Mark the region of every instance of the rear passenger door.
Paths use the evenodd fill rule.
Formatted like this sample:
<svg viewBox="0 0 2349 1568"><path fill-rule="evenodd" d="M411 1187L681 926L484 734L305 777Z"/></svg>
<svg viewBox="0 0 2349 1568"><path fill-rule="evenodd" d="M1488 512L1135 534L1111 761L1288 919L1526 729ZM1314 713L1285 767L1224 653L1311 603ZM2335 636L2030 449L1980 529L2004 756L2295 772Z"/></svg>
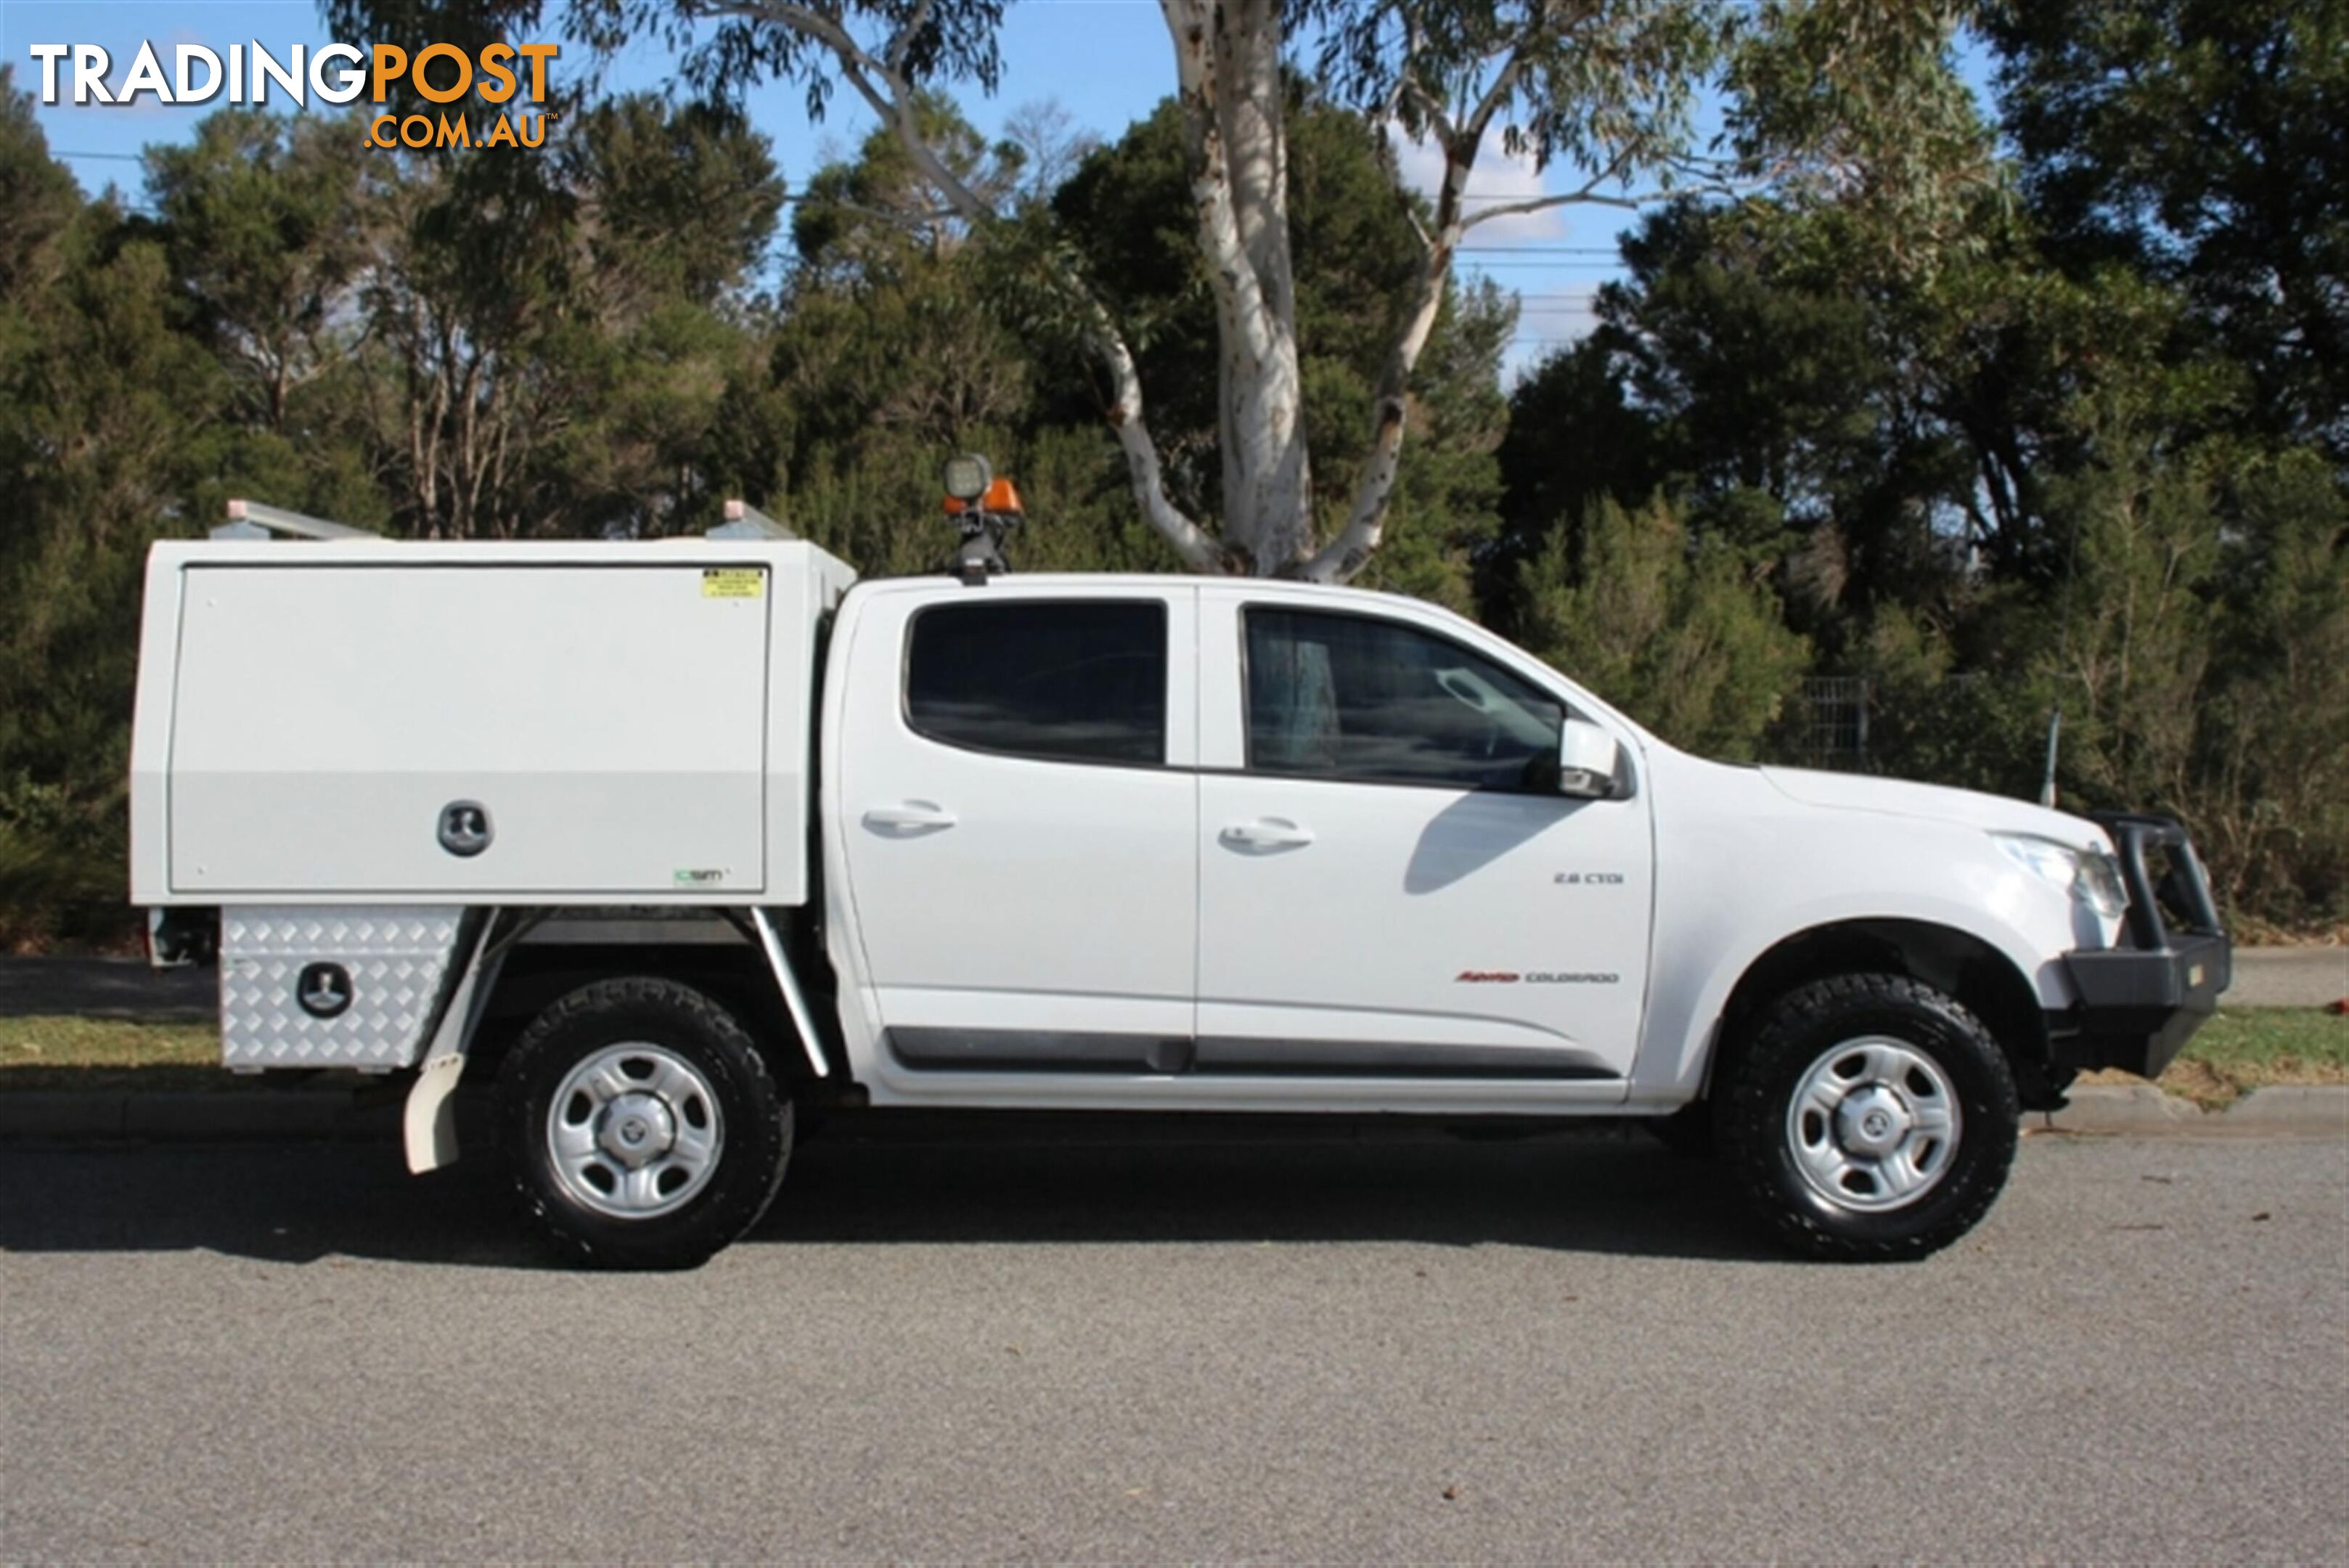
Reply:
<svg viewBox="0 0 2349 1568"><path fill-rule="evenodd" d="M1145 1072L1192 1036L1196 947L1195 590L1186 587L1056 595L1049 584L995 583L980 588L880 588L855 624L852 689L843 719L840 822L870 1004L884 1030L882 1069L906 1092L951 1094L1011 1075Z"/></svg>

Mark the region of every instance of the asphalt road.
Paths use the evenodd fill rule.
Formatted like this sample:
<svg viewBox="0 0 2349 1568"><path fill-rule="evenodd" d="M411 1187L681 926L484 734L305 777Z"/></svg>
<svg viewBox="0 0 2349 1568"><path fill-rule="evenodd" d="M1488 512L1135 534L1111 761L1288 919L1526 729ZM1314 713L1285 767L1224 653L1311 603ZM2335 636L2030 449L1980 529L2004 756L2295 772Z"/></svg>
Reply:
<svg viewBox="0 0 2349 1568"><path fill-rule="evenodd" d="M2323 1007L2349 998L2349 948L2334 946L2237 950L2235 982L2227 995L2228 1005L2238 1007Z"/></svg>
<svg viewBox="0 0 2349 1568"><path fill-rule="evenodd" d="M2010 1193L1974 1237L1923 1265L1851 1269L1790 1263L1756 1250L1704 1172L1633 1140L1581 1135L1493 1145L1443 1140L811 1144L761 1234L686 1276L598 1277L544 1270L513 1240L481 1168L410 1181L388 1147L0 1147L0 1559L925 1559L2341 1561L2349 1530L2349 1142L2028 1139Z"/></svg>
<svg viewBox="0 0 2349 1568"><path fill-rule="evenodd" d="M218 974L212 968L184 967L157 971L142 959L47 957L43 958L0 958L0 1016L54 1015L112 1016L176 1021L206 1021L217 1016Z"/></svg>

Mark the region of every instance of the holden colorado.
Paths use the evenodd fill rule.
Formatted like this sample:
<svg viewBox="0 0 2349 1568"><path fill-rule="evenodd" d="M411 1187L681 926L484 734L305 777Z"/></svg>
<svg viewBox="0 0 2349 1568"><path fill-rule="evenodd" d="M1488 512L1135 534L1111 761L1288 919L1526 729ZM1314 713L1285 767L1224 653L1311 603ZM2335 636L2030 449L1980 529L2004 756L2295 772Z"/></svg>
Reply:
<svg viewBox="0 0 2349 1568"><path fill-rule="evenodd" d="M224 1064L242 1073L342 1069L404 1076L407 1159L419 1171L453 1159L460 1078L492 1087L499 1147L529 1220L568 1255L599 1265L690 1266L742 1234L777 1196L799 1123L834 1106L1375 1115L1435 1119L1619 1116L1711 1149L1762 1222L1799 1252L1850 1260L1922 1256L1975 1225L2006 1180L2023 1110L2055 1106L2082 1068L2158 1074L2228 984L2230 951L2188 835L2163 817L2080 817L2004 798L1873 777L1718 763L1676 750L1541 661L1444 609L1392 595L1262 579L1001 574L989 546L1016 502L979 480L964 487L966 550L951 572L874 580L750 513L706 537L653 542L398 543L254 506L210 540L158 543L148 566L131 772L132 887L159 962L217 961Z"/></svg>

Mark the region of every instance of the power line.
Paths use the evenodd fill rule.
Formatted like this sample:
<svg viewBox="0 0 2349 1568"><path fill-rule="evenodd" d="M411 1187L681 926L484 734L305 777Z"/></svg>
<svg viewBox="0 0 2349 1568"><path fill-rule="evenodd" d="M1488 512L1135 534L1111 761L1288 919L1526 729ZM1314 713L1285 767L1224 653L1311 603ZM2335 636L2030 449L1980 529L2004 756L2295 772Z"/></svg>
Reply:
<svg viewBox="0 0 2349 1568"><path fill-rule="evenodd" d="M1609 246L1534 244L1514 245L1462 245L1455 254L1463 256L1521 258L1557 256L1617 258L1618 251ZM1515 259L1494 261L1479 259L1467 264L1478 271L1519 270L1611 270L1616 261ZM51 156L63 159L144 163L146 154L51 148ZM805 194L786 192L779 199L786 204L802 203L814 199ZM133 209L152 217L152 210L135 205Z"/></svg>
<svg viewBox="0 0 2349 1568"><path fill-rule="evenodd" d="M1457 254L1580 255L1612 258L1619 254L1616 246L1528 244L1519 244L1464 245L1456 248ZM146 154L51 148L50 155L58 158L142 162ZM1515 193L1466 193L1463 199L1499 201L1523 199ZM785 194L784 202L802 202L812 199L805 194Z"/></svg>

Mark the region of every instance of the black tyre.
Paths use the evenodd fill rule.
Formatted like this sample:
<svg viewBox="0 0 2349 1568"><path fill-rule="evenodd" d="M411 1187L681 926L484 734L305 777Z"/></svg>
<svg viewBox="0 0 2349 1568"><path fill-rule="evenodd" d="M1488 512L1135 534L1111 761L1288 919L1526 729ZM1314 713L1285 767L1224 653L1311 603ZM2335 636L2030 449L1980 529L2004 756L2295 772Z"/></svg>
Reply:
<svg viewBox="0 0 2349 1568"><path fill-rule="evenodd" d="M1923 1257L1955 1241L1981 1220L2003 1186L2016 1146L2019 1103L2009 1063L1983 1025L1951 997L1903 975L1861 973L1827 978L1799 987L1763 1011L1744 1034L1714 1085L1716 1129L1722 1159L1781 1241L1809 1256L1845 1261L1893 1261Z"/></svg>
<svg viewBox="0 0 2349 1568"><path fill-rule="evenodd" d="M509 1053L499 1076L500 1118L518 1198L528 1219L569 1258L597 1266L647 1269L694 1267L745 1232L763 1214L781 1185L793 1141L792 1111L750 1037L729 1012L698 990L661 979L626 978L597 981L563 997L533 1021Z"/></svg>

